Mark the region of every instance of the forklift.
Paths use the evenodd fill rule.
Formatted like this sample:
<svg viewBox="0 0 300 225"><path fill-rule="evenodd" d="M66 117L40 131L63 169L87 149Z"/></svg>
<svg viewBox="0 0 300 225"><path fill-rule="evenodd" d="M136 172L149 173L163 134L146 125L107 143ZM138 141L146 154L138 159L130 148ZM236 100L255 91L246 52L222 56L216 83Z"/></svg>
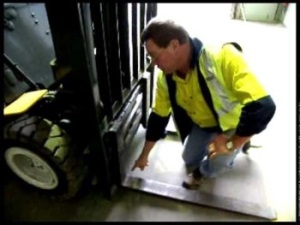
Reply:
<svg viewBox="0 0 300 225"><path fill-rule="evenodd" d="M127 175L124 167L123 156L129 153L132 142L140 126L147 128L147 120L153 99L154 79L155 67L146 56L146 52L140 41L140 34L150 19L157 15L157 3L102 3L98 2L61 4L46 2L48 3L4 3L4 123L3 157L8 170L26 185L54 199L67 200L74 198L86 183L95 182L97 187L109 198L113 195L115 188L127 188L188 202L270 219L276 219L276 213L270 208L248 203L243 205L239 202L198 192L190 192L178 187Z"/></svg>

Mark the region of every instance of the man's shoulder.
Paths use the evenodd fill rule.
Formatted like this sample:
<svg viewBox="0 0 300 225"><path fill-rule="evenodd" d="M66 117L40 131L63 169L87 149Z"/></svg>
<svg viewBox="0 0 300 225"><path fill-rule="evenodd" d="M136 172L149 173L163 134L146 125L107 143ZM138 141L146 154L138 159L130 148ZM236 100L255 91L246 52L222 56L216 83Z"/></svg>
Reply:
<svg viewBox="0 0 300 225"><path fill-rule="evenodd" d="M224 55L230 54L228 55L235 54L240 54L242 53L242 49L240 45L236 42L208 42L210 43L205 43L203 47L202 54L204 53L205 54L210 56L211 57L216 57L226 54Z"/></svg>
<svg viewBox="0 0 300 225"><path fill-rule="evenodd" d="M241 46L238 42L233 40L228 40L230 41L214 41L204 42L203 44L203 48L208 49L208 48L217 49L221 49L225 47L230 47L228 48L234 47L239 50L241 51L242 50Z"/></svg>

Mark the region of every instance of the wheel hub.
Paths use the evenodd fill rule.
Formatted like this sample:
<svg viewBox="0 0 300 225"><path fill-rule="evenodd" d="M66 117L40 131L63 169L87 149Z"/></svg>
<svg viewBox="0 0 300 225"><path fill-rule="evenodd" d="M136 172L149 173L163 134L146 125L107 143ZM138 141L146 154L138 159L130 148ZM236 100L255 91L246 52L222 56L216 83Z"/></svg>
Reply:
<svg viewBox="0 0 300 225"><path fill-rule="evenodd" d="M25 148L19 147L11 147L6 150L5 154L5 158L8 165L13 172L26 182L36 187L47 190L52 190L58 186L58 178L56 173L46 161L36 154L29 150Z"/></svg>

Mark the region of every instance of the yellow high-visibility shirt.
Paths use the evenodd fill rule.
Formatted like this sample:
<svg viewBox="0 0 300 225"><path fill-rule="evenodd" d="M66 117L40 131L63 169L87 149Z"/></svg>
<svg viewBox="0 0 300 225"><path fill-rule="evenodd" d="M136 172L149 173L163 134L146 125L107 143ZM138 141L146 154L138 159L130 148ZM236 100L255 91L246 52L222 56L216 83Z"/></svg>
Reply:
<svg viewBox="0 0 300 225"><path fill-rule="evenodd" d="M172 78L176 84L176 100L178 105L185 109L188 115L193 121L195 123L202 127L211 127L217 125L216 121L211 111L205 101L201 93L198 78L197 71L195 67L194 69L190 69L185 79L180 78L175 72ZM164 117L168 115L171 111L171 105L166 80L162 71L160 71L158 75L157 81L156 85L155 100L153 104L152 110L157 114Z"/></svg>
<svg viewBox="0 0 300 225"><path fill-rule="evenodd" d="M221 69L222 69L223 77L226 86L225 88L231 92L238 100L240 104L245 104L249 102L254 101L262 97L267 95L267 94L250 69L244 59L241 53L236 50L234 46L230 45L225 45L216 56ZM185 79L184 80L174 73L172 78L175 82L176 86L176 101L178 105L185 109L188 115L193 121L201 127L209 127L216 126L217 123L210 109L205 101L201 92L198 80L196 65L194 68L189 70ZM155 113L163 117L167 116L172 111L168 90L168 88L165 76L162 71L159 70L156 84L155 97L152 108Z"/></svg>

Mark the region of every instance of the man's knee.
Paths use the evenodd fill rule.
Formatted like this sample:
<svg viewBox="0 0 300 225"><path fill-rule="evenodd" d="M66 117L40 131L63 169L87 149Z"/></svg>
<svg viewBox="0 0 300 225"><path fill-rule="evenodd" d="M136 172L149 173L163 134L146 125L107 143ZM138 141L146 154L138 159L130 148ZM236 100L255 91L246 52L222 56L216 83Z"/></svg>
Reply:
<svg viewBox="0 0 300 225"><path fill-rule="evenodd" d="M182 158L186 165L190 165L192 162L191 158L187 152L187 151L184 150L182 154Z"/></svg>
<svg viewBox="0 0 300 225"><path fill-rule="evenodd" d="M207 153L207 149L204 147L195 149L187 149L185 148L182 154L182 158L184 161L186 165L190 165L199 164L203 159Z"/></svg>
<svg viewBox="0 0 300 225"><path fill-rule="evenodd" d="M212 159L207 159L202 162L200 167L200 171L206 176L211 177L215 177L219 175L232 169L234 162L236 154L237 153L233 153L232 156L228 155L227 156L223 155L220 155Z"/></svg>

